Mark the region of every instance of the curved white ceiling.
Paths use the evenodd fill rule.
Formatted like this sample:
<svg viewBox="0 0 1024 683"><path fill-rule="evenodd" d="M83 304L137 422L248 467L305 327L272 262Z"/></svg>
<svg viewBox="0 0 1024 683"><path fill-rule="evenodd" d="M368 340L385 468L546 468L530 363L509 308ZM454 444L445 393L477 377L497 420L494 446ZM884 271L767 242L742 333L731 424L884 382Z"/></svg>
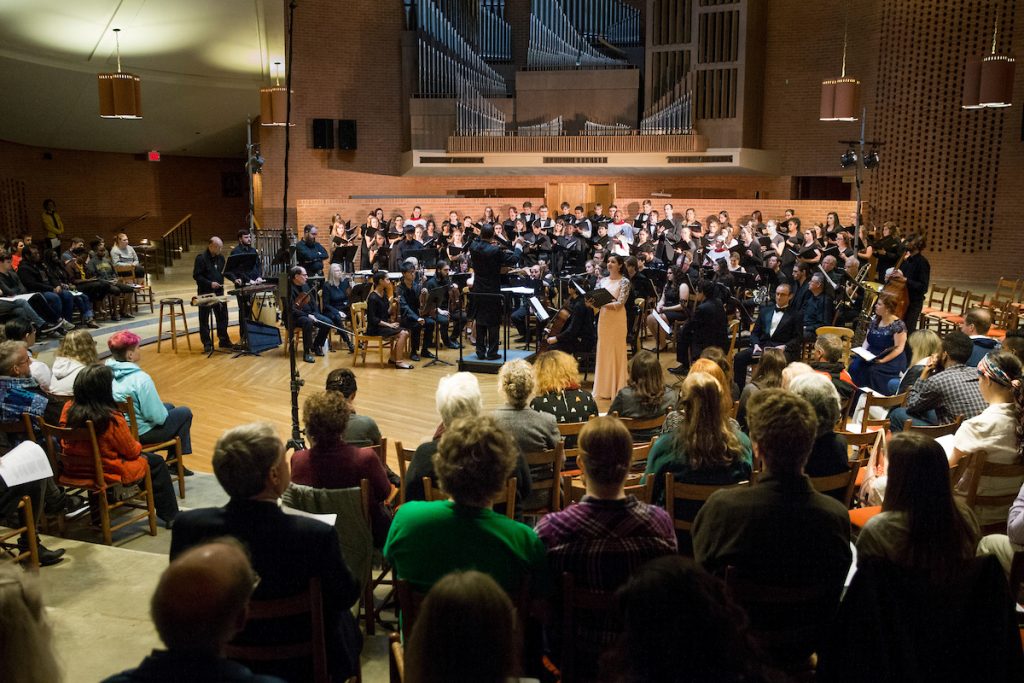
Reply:
<svg viewBox="0 0 1024 683"><path fill-rule="evenodd" d="M0 0L0 139L45 147L138 153L155 148L164 153L197 156L234 156L244 153L245 117L259 115L258 87L270 81L274 62L283 62L284 2L277 0L17 0ZM113 28L120 28L121 69L142 77L142 120L101 119L98 115L96 73L117 70Z"/></svg>

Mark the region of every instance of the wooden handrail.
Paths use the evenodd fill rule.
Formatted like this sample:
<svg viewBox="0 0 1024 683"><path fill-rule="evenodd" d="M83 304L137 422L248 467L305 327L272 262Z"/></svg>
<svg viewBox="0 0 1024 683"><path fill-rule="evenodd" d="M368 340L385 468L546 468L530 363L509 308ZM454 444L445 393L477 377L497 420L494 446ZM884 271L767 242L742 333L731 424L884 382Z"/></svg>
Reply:
<svg viewBox="0 0 1024 683"><path fill-rule="evenodd" d="M147 211L137 216L129 219L125 222L115 227L115 232L119 232L130 225L144 220L150 216L149 212Z"/></svg>
<svg viewBox="0 0 1024 683"><path fill-rule="evenodd" d="M188 214L166 232L161 236L161 239L167 238L168 236L183 224L191 219L192 214Z"/></svg>

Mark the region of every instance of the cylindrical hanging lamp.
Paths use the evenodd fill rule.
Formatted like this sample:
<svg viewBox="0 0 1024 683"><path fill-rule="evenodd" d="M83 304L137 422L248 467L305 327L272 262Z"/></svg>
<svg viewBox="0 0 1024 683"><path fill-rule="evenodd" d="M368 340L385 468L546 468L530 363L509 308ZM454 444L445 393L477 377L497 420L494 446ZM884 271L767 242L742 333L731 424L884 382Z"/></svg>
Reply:
<svg viewBox="0 0 1024 683"><path fill-rule="evenodd" d="M997 15L992 40L991 53L980 59L972 59L968 61L965 73L962 109L1002 108L1012 106L1012 99L1015 70L1015 59L1009 55L997 54L998 28L998 17Z"/></svg>
<svg viewBox="0 0 1024 683"><path fill-rule="evenodd" d="M860 81L854 78L847 77L845 72L846 62L847 36L847 29L844 25L844 42L841 77L837 79L828 79L822 82L819 115L819 121L857 121L860 109Z"/></svg>
<svg viewBox="0 0 1024 683"><path fill-rule="evenodd" d="M126 72L122 72L119 51L119 28L112 29L115 34L117 61L117 73L101 73L97 75L100 114L101 118L142 119L141 98L141 81L138 76Z"/></svg>
<svg viewBox="0 0 1024 683"><path fill-rule="evenodd" d="M262 126L287 126L287 88L280 85L280 62L274 62L279 67L275 86L260 88L260 122Z"/></svg>

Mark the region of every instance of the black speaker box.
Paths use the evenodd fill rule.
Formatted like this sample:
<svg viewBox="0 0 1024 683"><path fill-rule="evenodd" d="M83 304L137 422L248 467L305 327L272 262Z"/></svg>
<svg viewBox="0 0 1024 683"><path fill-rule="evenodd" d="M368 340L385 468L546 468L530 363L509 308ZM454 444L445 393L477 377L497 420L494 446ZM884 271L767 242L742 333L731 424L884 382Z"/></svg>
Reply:
<svg viewBox="0 0 1024 683"><path fill-rule="evenodd" d="M350 120L347 119L338 121L338 148L342 150L357 150L357 133L356 120Z"/></svg>
<svg viewBox="0 0 1024 683"><path fill-rule="evenodd" d="M318 149L332 149L334 145L334 131L333 127L334 121L331 119L313 119L313 148Z"/></svg>
<svg viewBox="0 0 1024 683"><path fill-rule="evenodd" d="M281 331L279 327L269 325L256 321L248 321L246 324L249 346L249 351L253 353L258 353L281 346L282 342Z"/></svg>

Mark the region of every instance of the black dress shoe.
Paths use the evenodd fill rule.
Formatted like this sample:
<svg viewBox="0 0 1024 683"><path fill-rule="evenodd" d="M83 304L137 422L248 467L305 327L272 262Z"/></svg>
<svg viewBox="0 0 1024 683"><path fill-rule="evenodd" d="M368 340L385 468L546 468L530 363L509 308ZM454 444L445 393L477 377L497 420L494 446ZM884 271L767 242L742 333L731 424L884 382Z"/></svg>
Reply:
<svg viewBox="0 0 1024 683"><path fill-rule="evenodd" d="M38 557L40 566L51 566L61 561L67 550L61 549L52 550L48 549L41 543L37 541ZM19 538L18 545L20 551L27 551L28 547L28 543L27 539L24 535Z"/></svg>
<svg viewBox="0 0 1024 683"><path fill-rule="evenodd" d="M673 368L668 369L668 372L678 376L686 375L688 371L688 368L682 365L680 365Z"/></svg>
<svg viewBox="0 0 1024 683"><path fill-rule="evenodd" d="M409 355L409 359L412 361L419 361L421 360L420 356L414 353Z"/></svg>
<svg viewBox="0 0 1024 683"><path fill-rule="evenodd" d="M321 348L317 348L314 352L315 355L319 357L324 357L325 355Z"/></svg>
<svg viewBox="0 0 1024 683"><path fill-rule="evenodd" d="M455 350L462 348L461 344L458 342L453 341L449 341L446 345L448 349L457 349Z"/></svg>
<svg viewBox="0 0 1024 683"><path fill-rule="evenodd" d="M501 358L502 358L502 354L497 352L489 354L485 355L485 360L497 360Z"/></svg>
<svg viewBox="0 0 1024 683"><path fill-rule="evenodd" d="M305 362L310 363L315 363L315 359L312 353L305 353L303 359Z"/></svg>
<svg viewBox="0 0 1024 683"><path fill-rule="evenodd" d="M435 355L428 350L421 350L420 355L421 357L429 359L435 359L436 357Z"/></svg>
<svg viewBox="0 0 1024 683"><path fill-rule="evenodd" d="M203 353L208 354L210 354L214 352L214 346L211 344L207 344L209 345L204 345L203 349Z"/></svg>

